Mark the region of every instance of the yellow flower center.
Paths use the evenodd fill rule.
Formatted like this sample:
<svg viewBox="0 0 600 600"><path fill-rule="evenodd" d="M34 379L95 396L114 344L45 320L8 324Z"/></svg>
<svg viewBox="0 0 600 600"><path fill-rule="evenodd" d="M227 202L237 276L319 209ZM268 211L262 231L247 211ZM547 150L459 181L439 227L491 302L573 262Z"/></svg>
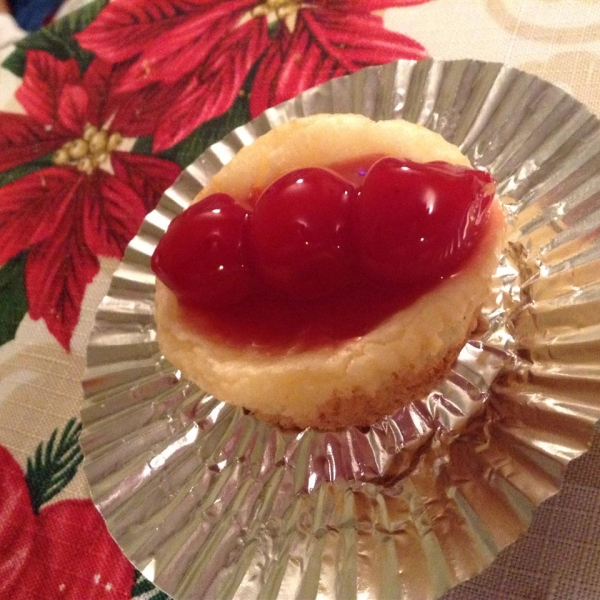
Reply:
<svg viewBox="0 0 600 600"><path fill-rule="evenodd" d="M110 133L103 128L99 129L88 122L85 126L83 136L65 143L62 147L55 151L53 158L53 163L59 166L63 166L67 165L76 167L80 171L89 175L104 162L108 160L111 152L117 148L121 143L123 138L118 132Z"/></svg>
<svg viewBox="0 0 600 600"><path fill-rule="evenodd" d="M280 21L284 21L292 31L295 21L296 13L301 7L301 0L266 0L255 6L250 13L251 17L261 17L265 16L269 22Z"/></svg>

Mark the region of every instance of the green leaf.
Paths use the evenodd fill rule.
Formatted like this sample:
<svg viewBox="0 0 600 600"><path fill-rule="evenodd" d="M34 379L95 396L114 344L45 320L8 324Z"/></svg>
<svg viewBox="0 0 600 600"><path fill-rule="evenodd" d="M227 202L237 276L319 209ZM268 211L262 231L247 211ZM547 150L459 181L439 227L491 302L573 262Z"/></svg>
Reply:
<svg viewBox="0 0 600 600"><path fill-rule="evenodd" d="M276 20L274 21L268 25L268 35L270 39L276 38L275 37L282 24L280 20Z"/></svg>
<svg viewBox="0 0 600 600"><path fill-rule="evenodd" d="M131 150L132 153L146 155L153 155L152 148L152 136L145 136L137 139L133 146ZM160 156L162 154L157 152L156 156Z"/></svg>
<svg viewBox="0 0 600 600"><path fill-rule="evenodd" d="M11 340L15 337L18 327L28 310L28 302L25 287L24 274L26 259L26 253L24 252L9 260L0 270L0 345L4 344Z"/></svg>
<svg viewBox="0 0 600 600"><path fill-rule="evenodd" d="M83 29L95 19L103 7L107 4L108 0L97 0L69 14L45 28L31 34L16 44L16 49L3 61L3 66L19 77L23 77L25 71L26 57L26 50L33 49L48 51L61 61L73 58L78 62L82 71L86 69L94 56L91 52L84 50L72 36Z"/></svg>
<svg viewBox="0 0 600 600"><path fill-rule="evenodd" d="M93 21L94 21L101 11L108 3L109 0L95 0L79 9L68 14L62 18L52 23L48 28L63 36L67 36L72 35L81 31Z"/></svg>
<svg viewBox="0 0 600 600"><path fill-rule="evenodd" d="M55 429L47 443L42 442L37 446L34 457L27 460L26 481L28 487L33 510L37 514L42 506L66 487L76 474L79 465L84 458L78 441L82 426L74 417L67 423L60 437L58 437L59 431Z"/></svg>
<svg viewBox="0 0 600 600"><path fill-rule="evenodd" d="M18 44L14 51L6 58L2 64L2 66L13 73L19 77L23 77L24 72L25 58L25 54L22 48Z"/></svg>
<svg viewBox="0 0 600 600"><path fill-rule="evenodd" d="M30 174L42 168L52 166L52 153L46 156L29 163L15 167L6 171L0 172L0 187L8 184L20 178Z"/></svg>
<svg viewBox="0 0 600 600"><path fill-rule="evenodd" d="M135 581L134 579L134 584L131 590L131 598L135 599L143 595L144 600L172 600L168 595L157 588L148 580L143 576L141 572L136 569L134 573Z"/></svg>

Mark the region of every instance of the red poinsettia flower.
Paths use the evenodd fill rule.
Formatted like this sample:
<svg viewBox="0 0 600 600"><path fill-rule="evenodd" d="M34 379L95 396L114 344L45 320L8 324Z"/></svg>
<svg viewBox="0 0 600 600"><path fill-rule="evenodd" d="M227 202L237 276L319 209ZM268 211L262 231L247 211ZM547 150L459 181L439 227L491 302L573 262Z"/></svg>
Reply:
<svg viewBox="0 0 600 600"><path fill-rule="evenodd" d="M418 59L426 56L423 46L408 37L384 29L382 19L372 11L389 7L419 4L429 0L235 0L216 2L205 0L130 0L108 4L92 24L77 36L82 46L113 62L127 61L127 72L122 82L123 89L131 90L149 87L164 99L165 110L155 131L154 150L162 150L185 138L201 123L224 112L231 106L253 66L259 61L252 87L251 112L254 117L269 106L294 96L301 91L333 77L351 73L363 67L403 58Z"/></svg>
<svg viewBox="0 0 600 600"><path fill-rule="evenodd" d="M403 6L421 3L428 0L389 1L383 0L336 0L332 1L314 0L310 2L297 2L297 11L281 14L285 19L283 24L277 28L273 41L260 62L253 85L250 106L252 116L257 116L269 107L293 97L304 90L333 78L349 74L367 66L381 64L400 59L420 59L427 56L423 47L417 42L405 36L385 29L381 17L371 14L372 10L394 6Z"/></svg>
<svg viewBox="0 0 600 600"><path fill-rule="evenodd" d="M22 251L28 250L25 277L30 316L34 319L43 318L52 334L68 350L73 330L78 320L85 289L99 270L98 256L121 257L128 242L137 231L144 217L156 204L161 194L175 179L180 169L176 164L153 157L124 152L132 137L150 134L154 126L153 104L135 96L117 93L119 73L109 64L95 59L83 75L74 59L62 61L43 51L28 51L24 79L16 94L27 115L0 112L0 170L5 170L51 153L52 165L26 175L0 188L0 265Z"/></svg>
<svg viewBox="0 0 600 600"><path fill-rule="evenodd" d="M34 514L23 472L8 450L0 446L0 516L0 597L15 600L30 600L35 599L62 600L130 599L134 570L109 534L100 515L90 500L74 499L60 501L42 508L38 514Z"/></svg>

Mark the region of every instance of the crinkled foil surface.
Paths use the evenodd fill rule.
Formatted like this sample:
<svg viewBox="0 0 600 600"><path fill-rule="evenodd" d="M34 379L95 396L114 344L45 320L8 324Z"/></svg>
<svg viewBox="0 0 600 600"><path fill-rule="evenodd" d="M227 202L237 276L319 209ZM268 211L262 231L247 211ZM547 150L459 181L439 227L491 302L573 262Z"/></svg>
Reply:
<svg viewBox="0 0 600 600"><path fill-rule="evenodd" d="M183 173L133 239L98 311L88 351L81 443L86 457L84 467L95 502L117 542L145 576L177 599L433 599L482 570L526 529L538 504L557 492L568 462L587 450L600 408L600 122L565 92L533 76L495 63L428 61L392 63L329 82L275 108L215 144ZM476 166L488 168L498 180L510 224L509 237L479 329L464 348L450 375L429 396L370 427L332 433L279 431L209 396L185 379L159 353L153 316L154 279L148 260L169 222L237 151L273 127L294 118L320 112L361 113L375 119L405 118L434 130L462 148Z"/></svg>

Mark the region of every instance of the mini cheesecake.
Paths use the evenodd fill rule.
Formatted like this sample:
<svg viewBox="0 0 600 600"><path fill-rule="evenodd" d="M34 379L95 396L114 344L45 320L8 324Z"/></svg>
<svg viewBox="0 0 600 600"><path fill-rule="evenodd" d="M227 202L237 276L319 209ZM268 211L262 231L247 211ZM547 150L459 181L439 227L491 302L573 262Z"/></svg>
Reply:
<svg viewBox="0 0 600 600"><path fill-rule="evenodd" d="M479 227L479 238L454 272L424 285L395 283L391 289L355 278L323 298L286 299L272 293L263 301L263 287L256 285L250 295L237 300L232 307L201 307L180 297L157 277L155 313L160 350L183 374L219 400L245 408L271 424L287 428L314 428L330 430L371 424L427 393L451 366L475 326L481 305L489 295L491 277L497 267L505 229L504 215L496 197L486 207L484 224ZM252 216L262 192L289 173L302 168L322 167L336 171L340 165L356 167L359 179L382 156L418 163L446 164L470 168L469 161L457 147L423 127L400 120L376 122L358 115L318 115L295 120L272 130L241 151L213 177L194 203L225 194ZM179 252L186 252L186 238L181 236ZM276 324L270 329L270 314Z"/></svg>

